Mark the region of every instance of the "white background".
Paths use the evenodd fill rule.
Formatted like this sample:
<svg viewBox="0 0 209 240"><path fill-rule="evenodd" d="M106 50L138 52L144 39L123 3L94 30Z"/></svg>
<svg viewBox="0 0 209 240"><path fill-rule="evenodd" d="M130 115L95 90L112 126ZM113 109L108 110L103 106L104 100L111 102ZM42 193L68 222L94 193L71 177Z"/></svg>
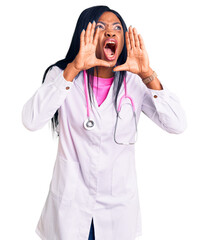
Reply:
<svg viewBox="0 0 209 240"><path fill-rule="evenodd" d="M166 0L108 1L72 1L68 0L52 1L31 1L21 0L9 1L1 7L1 41L0 48L1 70L1 91L0 95L1 113L1 137L0 180L1 197L0 201L0 239L8 240L12 239L31 240L40 239L34 231L47 195L57 150L57 140L52 138L50 123L38 131L30 132L21 123L21 113L23 105L41 85L43 74L46 68L58 60L64 58L68 50L78 17L84 9L91 6L104 4L120 13L128 26L136 27L143 37L150 61L151 68L156 71L161 82L178 96L187 115L188 127L184 133L177 135L168 133L162 130L142 113L138 127L139 137L136 147L136 160L140 202L142 214L142 240L152 240L156 239L165 240L187 239L194 240L198 239L209 240L209 184L208 125L209 121L208 108L209 99L208 84L209 77L208 70L209 39L208 32L208 9L205 1L182 0L170 1Z"/></svg>

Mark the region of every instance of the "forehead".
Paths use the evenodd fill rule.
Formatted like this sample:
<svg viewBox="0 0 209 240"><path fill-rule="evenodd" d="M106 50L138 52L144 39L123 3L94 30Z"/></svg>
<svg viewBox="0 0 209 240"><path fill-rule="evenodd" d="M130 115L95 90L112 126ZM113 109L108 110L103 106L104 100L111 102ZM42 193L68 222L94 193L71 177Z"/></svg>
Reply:
<svg viewBox="0 0 209 240"><path fill-rule="evenodd" d="M114 13L110 12L105 12L100 16L101 17L97 20L100 21L107 23L119 22L121 24L120 20L118 18Z"/></svg>

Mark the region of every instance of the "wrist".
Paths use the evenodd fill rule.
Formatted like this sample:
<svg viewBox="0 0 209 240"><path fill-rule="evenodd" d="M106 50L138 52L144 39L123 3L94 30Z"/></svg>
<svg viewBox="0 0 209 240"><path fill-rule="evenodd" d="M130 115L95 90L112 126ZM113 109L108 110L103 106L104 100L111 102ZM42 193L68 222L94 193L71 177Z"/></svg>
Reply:
<svg viewBox="0 0 209 240"><path fill-rule="evenodd" d="M73 80L78 73L80 72L79 70L75 68L74 63L75 62L72 62L68 63L66 68L64 70L63 75L65 79L65 80L69 81L73 81Z"/></svg>
<svg viewBox="0 0 209 240"><path fill-rule="evenodd" d="M78 64L76 64L80 61L78 60L77 59L77 55L76 58L69 64L71 64L73 69L74 69L74 71L79 73L79 72L83 70L84 69L79 68Z"/></svg>
<svg viewBox="0 0 209 240"><path fill-rule="evenodd" d="M154 71L149 67L148 71L139 73L138 75L142 80L152 75Z"/></svg>

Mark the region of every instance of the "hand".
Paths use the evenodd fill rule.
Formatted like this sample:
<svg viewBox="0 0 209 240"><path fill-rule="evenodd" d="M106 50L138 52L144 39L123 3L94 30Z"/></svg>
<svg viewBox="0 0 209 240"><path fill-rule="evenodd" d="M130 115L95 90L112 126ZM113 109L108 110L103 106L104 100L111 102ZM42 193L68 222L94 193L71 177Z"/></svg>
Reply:
<svg viewBox="0 0 209 240"><path fill-rule="evenodd" d="M93 25L90 21L87 27L86 32L84 29L81 33L80 38L80 47L79 52L73 62L74 64L75 69L77 69L79 71L86 70L95 66L99 66L110 67L110 64L106 61L99 59L96 58L96 48L98 40L98 34L100 29L98 27L96 30L95 34L94 34L96 23L94 20Z"/></svg>
<svg viewBox="0 0 209 240"><path fill-rule="evenodd" d="M146 75L146 73L150 73L149 60L147 52L141 35L137 34L137 30L134 28L132 29L131 25L125 35L127 50L127 59L125 63L121 65L114 68L113 71L129 71L133 73L137 74L140 76Z"/></svg>

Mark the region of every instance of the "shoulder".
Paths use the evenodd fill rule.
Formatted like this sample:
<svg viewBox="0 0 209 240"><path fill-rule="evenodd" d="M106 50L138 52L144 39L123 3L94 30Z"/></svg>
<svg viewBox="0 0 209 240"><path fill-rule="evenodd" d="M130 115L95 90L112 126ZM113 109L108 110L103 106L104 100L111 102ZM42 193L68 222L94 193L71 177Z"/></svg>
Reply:
<svg viewBox="0 0 209 240"><path fill-rule="evenodd" d="M63 72L63 70L57 66L55 65L51 67L48 71L46 77L49 76L56 76L62 72Z"/></svg>
<svg viewBox="0 0 209 240"><path fill-rule="evenodd" d="M141 85L141 79L138 75L128 71L126 73L126 80L127 84L130 80L132 82L135 81L133 82L139 85Z"/></svg>
<svg viewBox="0 0 209 240"><path fill-rule="evenodd" d="M134 90L134 88L139 89L142 91L145 91L146 89L146 87L139 76L138 75L128 71L126 72L127 76L126 74L126 79L127 85L130 85Z"/></svg>
<svg viewBox="0 0 209 240"><path fill-rule="evenodd" d="M63 70L57 66L55 65L50 68L49 69L46 74L44 82L45 84L54 82L56 78L60 76L61 78L63 74Z"/></svg>
<svg viewBox="0 0 209 240"><path fill-rule="evenodd" d="M126 74L127 80L130 79L134 78L135 79L140 79L140 77L138 75L128 71L126 71Z"/></svg>
<svg viewBox="0 0 209 240"><path fill-rule="evenodd" d="M63 75L64 69L62 69L59 67L55 65L51 67L48 71L46 75L46 80L49 79L55 79L56 77L60 77L64 78ZM84 71L80 71L75 78L76 79L80 77L80 78L82 77L81 73Z"/></svg>

